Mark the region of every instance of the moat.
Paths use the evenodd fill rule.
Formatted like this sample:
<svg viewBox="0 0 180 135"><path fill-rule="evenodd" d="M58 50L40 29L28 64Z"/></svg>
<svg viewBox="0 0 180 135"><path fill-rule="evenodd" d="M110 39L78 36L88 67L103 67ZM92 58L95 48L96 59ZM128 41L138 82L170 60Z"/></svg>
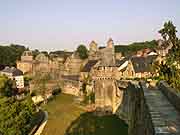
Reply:
<svg viewBox="0 0 180 135"><path fill-rule="evenodd" d="M100 116L95 116L93 113L85 112L85 110L81 108L78 104L74 103L74 96L63 94L59 94L54 100L50 102L46 105L43 108L48 111L49 116L48 121L43 131L42 135L51 135L49 134L58 135L128 135L128 127L126 123L115 115L104 116L98 117Z"/></svg>
<svg viewBox="0 0 180 135"><path fill-rule="evenodd" d="M72 122L72 123L68 128L66 131L66 135L118 135L128 135L128 126L123 120L119 119L116 115L100 116L96 116L92 113L83 113L85 114L81 114L79 118Z"/></svg>

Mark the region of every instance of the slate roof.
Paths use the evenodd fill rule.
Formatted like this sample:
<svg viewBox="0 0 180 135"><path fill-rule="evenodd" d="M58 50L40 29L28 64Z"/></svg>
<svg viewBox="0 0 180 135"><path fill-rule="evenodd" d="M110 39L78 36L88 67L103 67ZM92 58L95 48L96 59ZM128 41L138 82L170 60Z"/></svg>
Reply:
<svg viewBox="0 0 180 135"><path fill-rule="evenodd" d="M82 72L90 72L90 71L94 65L99 61L97 60L89 60L84 67L83 66Z"/></svg>
<svg viewBox="0 0 180 135"><path fill-rule="evenodd" d="M78 75L62 75L62 78L66 80L79 81L79 77L81 76Z"/></svg>
<svg viewBox="0 0 180 135"><path fill-rule="evenodd" d="M122 65L124 63L130 59L130 57L126 57L120 60L116 59L116 66L118 66L118 67Z"/></svg>
<svg viewBox="0 0 180 135"><path fill-rule="evenodd" d="M23 75L23 72L20 70L14 67L9 68L11 67L5 67L5 69L4 69L0 72L8 73L12 73L13 76L18 76Z"/></svg>
<svg viewBox="0 0 180 135"><path fill-rule="evenodd" d="M146 57L132 57L131 59L135 72L137 73L142 72L140 73L147 72L152 72L152 68L151 67L153 62L157 56L148 56Z"/></svg>

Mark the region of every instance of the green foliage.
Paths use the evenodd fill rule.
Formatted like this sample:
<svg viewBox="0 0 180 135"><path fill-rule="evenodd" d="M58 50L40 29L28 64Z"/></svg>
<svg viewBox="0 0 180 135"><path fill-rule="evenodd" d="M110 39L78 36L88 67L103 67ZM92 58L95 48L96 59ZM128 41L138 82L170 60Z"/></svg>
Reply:
<svg viewBox="0 0 180 135"><path fill-rule="evenodd" d="M79 45L76 51L81 59L86 59L88 56L88 52L87 48L83 45Z"/></svg>
<svg viewBox="0 0 180 135"><path fill-rule="evenodd" d="M85 96L87 93L86 89L86 85L87 85L84 81L80 90L81 91L82 91Z"/></svg>
<svg viewBox="0 0 180 135"><path fill-rule="evenodd" d="M43 51L40 53L42 53L47 57L49 57L49 55L47 51Z"/></svg>
<svg viewBox="0 0 180 135"><path fill-rule="evenodd" d="M32 51L33 56L34 60L36 56L40 53L38 49L36 49Z"/></svg>
<svg viewBox="0 0 180 135"><path fill-rule="evenodd" d="M150 41L142 42L136 42L129 45L116 45L115 48L115 52L120 52L125 56L126 56L133 53L137 52L139 50L147 48L154 49L157 45L156 41L154 40Z"/></svg>
<svg viewBox="0 0 180 135"><path fill-rule="evenodd" d="M93 92L91 92L89 96L90 96L90 99L91 103L95 103L95 93Z"/></svg>
<svg viewBox="0 0 180 135"><path fill-rule="evenodd" d="M0 46L0 53L1 51L0 56L0 63L4 65L15 66L16 64L16 60L19 60L22 54L25 50L28 50L23 46L11 44L10 46Z"/></svg>
<svg viewBox="0 0 180 135"><path fill-rule="evenodd" d="M25 76L24 77L24 84L25 86L29 86L29 82L33 79L31 77Z"/></svg>
<svg viewBox="0 0 180 135"><path fill-rule="evenodd" d="M56 95L60 94L62 90L60 89L62 88L57 88L52 91L52 95Z"/></svg>
<svg viewBox="0 0 180 135"><path fill-rule="evenodd" d="M161 63L158 70L159 70L159 75L160 73L161 78L165 79L171 86L179 90L180 92L180 44L179 40L176 35L177 30L176 29L176 28L171 21L169 21L164 23L164 26L159 32L163 38L164 40L167 44L172 43L173 45L172 49L171 50L166 59L166 63Z"/></svg>
<svg viewBox="0 0 180 135"><path fill-rule="evenodd" d="M3 97L5 98L0 98L0 133L2 133L4 135L23 135L28 134L28 133L31 128L31 124L33 121L33 116L35 113L35 106L34 106L32 101L31 98L28 98L24 100L20 101L18 101L13 98L9 98Z"/></svg>
<svg viewBox="0 0 180 135"><path fill-rule="evenodd" d="M8 79L8 78L4 76L0 76L0 95L2 96L11 97L12 95L16 93L16 89L13 89L13 83L16 83L10 79Z"/></svg>
<svg viewBox="0 0 180 135"><path fill-rule="evenodd" d="M176 38L177 40L176 33L177 31L175 26L173 25L172 21L167 21L169 22L165 22L163 27L160 31L159 29L159 32L165 41L169 41L167 40L171 41L175 46Z"/></svg>

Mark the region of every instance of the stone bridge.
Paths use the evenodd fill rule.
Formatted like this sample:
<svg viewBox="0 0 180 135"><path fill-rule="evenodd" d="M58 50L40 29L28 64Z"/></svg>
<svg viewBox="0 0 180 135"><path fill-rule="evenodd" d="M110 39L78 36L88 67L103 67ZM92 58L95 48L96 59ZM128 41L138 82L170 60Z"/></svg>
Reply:
<svg viewBox="0 0 180 135"><path fill-rule="evenodd" d="M174 91L169 88L168 85L163 82L156 88L147 87L147 85L145 82L125 81L120 80L116 81L110 83L114 83L113 87L109 87L103 88L105 87L101 87L97 90L101 90L101 95L95 88L95 97L96 95L95 103L98 111L103 108L103 112L107 113L111 112L117 115L122 119L126 121L129 126L129 135L180 135L180 95L173 93ZM106 86L108 86L107 84L106 82Z"/></svg>

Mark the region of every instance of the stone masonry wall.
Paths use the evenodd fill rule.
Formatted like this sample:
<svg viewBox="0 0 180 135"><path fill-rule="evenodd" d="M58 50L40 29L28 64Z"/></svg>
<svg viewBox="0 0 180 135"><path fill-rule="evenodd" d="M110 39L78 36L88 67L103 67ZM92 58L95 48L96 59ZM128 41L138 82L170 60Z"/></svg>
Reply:
<svg viewBox="0 0 180 135"><path fill-rule="evenodd" d="M124 94L123 98L122 103L117 110L116 114L122 119L124 119L129 126L128 130L129 134L130 135L153 135L154 133L154 129L152 123L151 118L148 107L144 98L143 88L136 84L129 83L127 88L128 89L124 90Z"/></svg>
<svg viewBox="0 0 180 135"><path fill-rule="evenodd" d="M180 93L179 93L174 89L170 87L167 83L168 82L162 81L161 81L158 87L159 87L159 88L162 92L168 99L175 108L180 112Z"/></svg>

